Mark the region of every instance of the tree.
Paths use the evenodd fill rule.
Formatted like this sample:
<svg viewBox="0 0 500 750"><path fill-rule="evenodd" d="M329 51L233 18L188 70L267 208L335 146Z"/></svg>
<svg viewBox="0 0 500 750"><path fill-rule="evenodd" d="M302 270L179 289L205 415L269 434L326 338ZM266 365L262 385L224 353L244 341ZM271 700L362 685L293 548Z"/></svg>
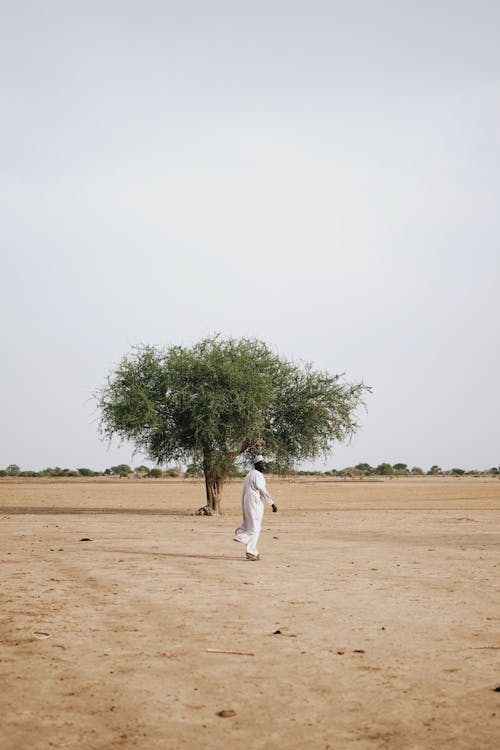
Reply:
<svg viewBox="0 0 500 750"><path fill-rule="evenodd" d="M121 465L111 466L110 474L117 475L122 478L127 478L132 472L131 467L125 464L119 464Z"/></svg>
<svg viewBox="0 0 500 750"><path fill-rule="evenodd" d="M6 467L6 473L7 475L12 477L17 476L19 476L20 472L21 471L19 466L15 464L12 464Z"/></svg>
<svg viewBox="0 0 500 750"><path fill-rule="evenodd" d="M364 462L356 465L354 468L358 470L363 474L368 475L374 474L374 470L369 463Z"/></svg>
<svg viewBox="0 0 500 750"><path fill-rule="evenodd" d="M214 336L203 340L192 347L174 346L162 351L150 346L137 347L123 359L96 395L101 414L101 435L109 440L115 437L133 442L137 450L158 464L177 462L199 465L204 473L208 513L218 512L224 483L236 459L241 457L250 463L257 453L263 452L278 465L289 465L291 461L311 460L321 454L327 455L335 441L343 441L354 433L358 426L353 415L368 389L363 383L345 383L340 376L312 370L311 365L295 363L281 358L260 341L253 339L224 339Z"/></svg>
<svg viewBox="0 0 500 750"><path fill-rule="evenodd" d="M389 463L385 462L386 463L382 463L376 467L375 472L376 474L381 475L388 476L393 474L394 472L393 468Z"/></svg>

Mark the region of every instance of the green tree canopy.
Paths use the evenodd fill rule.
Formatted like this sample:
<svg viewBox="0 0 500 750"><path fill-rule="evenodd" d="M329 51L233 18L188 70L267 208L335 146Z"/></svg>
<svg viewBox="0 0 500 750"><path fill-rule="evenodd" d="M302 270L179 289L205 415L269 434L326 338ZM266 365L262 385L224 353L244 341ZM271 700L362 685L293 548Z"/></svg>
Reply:
<svg viewBox="0 0 500 750"><path fill-rule="evenodd" d="M358 470L362 473L368 475L373 474L374 470L371 466L371 465L365 462L364 462L357 464L354 468Z"/></svg>
<svg viewBox="0 0 500 750"><path fill-rule="evenodd" d="M110 473L124 478L128 477L132 472L131 466L124 464L120 464L112 467L111 466Z"/></svg>
<svg viewBox="0 0 500 750"><path fill-rule="evenodd" d="M438 475L442 473L442 469L437 465L433 465L429 470L427 473L427 474L432 475Z"/></svg>
<svg viewBox="0 0 500 750"><path fill-rule="evenodd" d="M158 464L182 462L201 466L205 476L208 511L218 511L223 484L237 458L243 455L249 462L261 451L278 465L290 466L292 461L310 460L330 451L334 442L342 442L353 434L358 426L354 414L368 388L362 383L346 383L341 376L313 370L310 364L298 364L279 357L263 342L253 339L225 339L215 336L203 340L192 347L174 346L162 351L150 346L136 347L131 354L124 357L97 396L101 414L101 434L106 438L116 437L134 443L137 450Z"/></svg>
<svg viewBox="0 0 500 750"><path fill-rule="evenodd" d="M392 475L394 472L393 467L388 463L382 463L377 466L375 470L374 470L376 474L381 475Z"/></svg>

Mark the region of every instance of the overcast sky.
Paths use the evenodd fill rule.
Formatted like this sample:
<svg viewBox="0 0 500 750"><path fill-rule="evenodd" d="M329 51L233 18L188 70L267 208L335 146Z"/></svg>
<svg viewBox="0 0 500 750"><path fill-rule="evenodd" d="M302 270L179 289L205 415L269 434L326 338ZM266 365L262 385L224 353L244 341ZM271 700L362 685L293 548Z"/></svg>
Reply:
<svg viewBox="0 0 500 750"><path fill-rule="evenodd" d="M191 344L210 333L261 338L286 357L301 359L374 387L358 435L317 468L345 467L363 461L485 469L500 464L500 294L500 4L495 0L46 0L0 0L1 163L0 168L2 366L0 373L0 468L14 462L26 469L143 463L130 447L108 447L99 441L93 392L133 344Z"/></svg>

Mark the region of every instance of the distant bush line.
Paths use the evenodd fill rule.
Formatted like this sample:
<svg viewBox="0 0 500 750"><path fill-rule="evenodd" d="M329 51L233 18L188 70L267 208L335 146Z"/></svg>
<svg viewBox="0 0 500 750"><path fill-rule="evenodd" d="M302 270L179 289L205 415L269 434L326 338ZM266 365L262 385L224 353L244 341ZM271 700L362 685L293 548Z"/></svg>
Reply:
<svg viewBox="0 0 500 750"><path fill-rule="evenodd" d="M316 476L358 478L369 477L407 477L430 476L471 476L475 477L488 476L496 476L500 478L500 467L493 467L484 471L455 468L445 470L434 464L427 472L417 466L410 468L407 464L401 463L394 464L384 463L374 467L367 463L360 463L355 466L341 469L332 469L325 472L297 470L290 469L283 471L269 462L265 473L290 476ZM133 468L125 464L121 464L108 468L101 472L85 467L74 469L55 467L49 467L41 471L23 470L17 464L11 464L4 469L0 469L0 477L89 477L110 476L124 478L149 479L166 478L192 478L203 477L203 472L201 468L191 464L186 469L176 466L164 469L157 467L150 468L143 465ZM247 471L234 466L229 475L234 478L240 478L245 476Z"/></svg>

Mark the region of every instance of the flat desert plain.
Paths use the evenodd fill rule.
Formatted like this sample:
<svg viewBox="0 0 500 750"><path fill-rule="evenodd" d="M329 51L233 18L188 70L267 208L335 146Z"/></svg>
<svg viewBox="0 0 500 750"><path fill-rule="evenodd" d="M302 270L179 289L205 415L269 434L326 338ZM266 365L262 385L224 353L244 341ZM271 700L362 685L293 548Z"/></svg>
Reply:
<svg viewBox="0 0 500 750"><path fill-rule="evenodd" d="M193 517L192 511L204 504L203 483L187 480L0 480L1 628L0 744L3 750L37 750L53 748L175 750L180 748L275 749L315 748L476 750L500 748L500 651L500 481L493 479L399 479L380 481L267 480L280 512L265 512L259 562L245 561L243 548L231 540L239 518L241 481L227 484L221 517Z"/></svg>

